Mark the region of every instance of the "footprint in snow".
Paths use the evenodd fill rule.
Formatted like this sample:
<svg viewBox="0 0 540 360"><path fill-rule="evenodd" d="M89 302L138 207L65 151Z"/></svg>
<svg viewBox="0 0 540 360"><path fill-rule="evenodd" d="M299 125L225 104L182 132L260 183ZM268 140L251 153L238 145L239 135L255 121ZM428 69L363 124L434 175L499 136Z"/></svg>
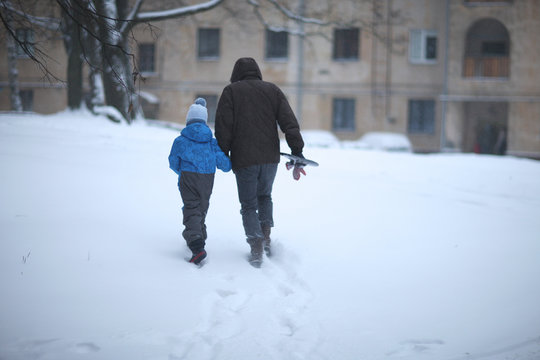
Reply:
<svg viewBox="0 0 540 360"><path fill-rule="evenodd" d="M388 356L401 356L412 355L430 352L431 350L435 349L440 346L445 344L444 341L437 339L423 339L421 340L409 340L402 342L400 348L387 353Z"/></svg>
<svg viewBox="0 0 540 360"><path fill-rule="evenodd" d="M198 359L243 358L241 354L257 357L279 359L319 359L318 349L323 342L322 333L315 319L310 315L309 310L313 295L299 272L296 265L299 259L294 253L285 252L278 242L275 254L271 259L265 258L263 266L252 273L237 275L222 275L220 285L201 299L201 317L199 326L177 342L175 348L169 355L170 360L198 358Z"/></svg>
<svg viewBox="0 0 540 360"><path fill-rule="evenodd" d="M84 343L79 343L74 346L74 351L77 353L82 354L86 354L98 352L102 349L101 348L95 344L91 342L82 342Z"/></svg>
<svg viewBox="0 0 540 360"><path fill-rule="evenodd" d="M268 283L272 284L274 297L272 308L275 319L274 323L279 327L274 330L280 335L275 338L274 352L275 358L297 359L316 359L320 358L319 348L324 341L319 325L316 320L309 311L311 302L314 297L312 292L299 271L297 265L301 260L298 255L286 250L278 243L278 255L267 262L263 272L266 276Z"/></svg>

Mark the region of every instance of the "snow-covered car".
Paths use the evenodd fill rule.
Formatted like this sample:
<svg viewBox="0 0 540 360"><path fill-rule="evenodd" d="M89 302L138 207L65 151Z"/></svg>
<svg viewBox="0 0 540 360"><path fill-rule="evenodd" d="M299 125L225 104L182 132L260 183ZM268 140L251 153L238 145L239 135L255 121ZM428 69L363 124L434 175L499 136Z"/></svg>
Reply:
<svg viewBox="0 0 540 360"><path fill-rule="evenodd" d="M332 133L328 131L320 130L302 130L301 132L304 142L307 146L320 147L330 148L331 147L339 147L340 143L339 139Z"/></svg>
<svg viewBox="0 0 540 360"><path fill-rule="evenodd" d="M365 134L357 141L358 147L363 148L378 150L389 151L408 152L412 152L413 148L409 140L406 135L400 133L386 132L369 132Z"/></svg>

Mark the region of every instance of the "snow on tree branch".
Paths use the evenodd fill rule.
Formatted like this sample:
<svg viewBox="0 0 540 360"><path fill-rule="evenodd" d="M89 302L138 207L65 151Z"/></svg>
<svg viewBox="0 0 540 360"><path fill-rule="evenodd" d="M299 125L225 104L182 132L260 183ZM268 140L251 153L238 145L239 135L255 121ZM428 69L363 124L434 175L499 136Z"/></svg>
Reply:
<svg viewBox="0 0 540 360"><path fill-rule="evenodd" d="M164 20L177 17L192 15L192 14L209 10L221 4L225 0L212 0L200 4L182 7L163 11L159 11L145 12L137 14L133 21L142 22L146 22Z"/></svg>
<svg viewBox="0 0 540 360"><path fill-rule="evenodd" d="M248 3L253 6L253 11L255 15L259 22L263 24L265 28L271 31L278 32L286 32L292 35L304 36L305 32L303 31L282 26L277 26L273 25L266 21L264 17L259 10L260 4L255 0L248 0Z"/></svg>
<svg viewBox="0 0 540 360"><path fill-rule="evenodd" d="M322 28L330 26L336 26L346 28L352 26L360 20L356 19L348 22L336 19L327 13L321 17L305 16L304 14L304 10L293 11L280 3L276 0L246 0L248 4L253 7L253 12L256 17L264 26L268 30L276 32L286 32L292 35L305 37L312 36L320 36L324 38L329 39L326 33L322 31ZM286 18L292 20L297 24L301 24L312 25L310 29L316 29L315 31L307 32L305 31L303 26L298 27L282 26L278 26L266 20L261 9L265 9L268 10L268 4ZM349 0L352 1L359 1L357 0Z"/></svg>
<svg viewBox="0 0 540 360"><path fill-rule="evenodd" d="M120 28L120 33L124 34L125 33L129 30L131 22L135 20L139 12L141 7L144 0L137 0L137 1L132 10L128 16L126 20Z"/></svg>

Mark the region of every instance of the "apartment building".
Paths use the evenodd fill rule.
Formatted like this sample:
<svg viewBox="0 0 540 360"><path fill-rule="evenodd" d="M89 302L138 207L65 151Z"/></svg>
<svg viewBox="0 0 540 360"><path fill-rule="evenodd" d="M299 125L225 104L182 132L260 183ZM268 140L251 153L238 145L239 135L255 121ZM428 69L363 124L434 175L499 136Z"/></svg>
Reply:
<svg viewBox="0 0 540 360"><path fill-rule="evenodd" d="M416 152L456 151L514 155L540 158L540 61L540 42L535 38L540 31L540 2L535 0L390 0L354 1L292 0L282 2L294 11L306 7L306 12L324 14L337 23L323 26L296 22L269 7L256 9L242 1L229 2L206 13L136 27L133 47L135 66L144 79L137 84L146 117L183 123L186 109L198 95L207 99L212 121L221 91L228 82L236 59L243 56L255 57L261 68L264 79L274 82L284 90L304 129L317 129L331 131L340 138L353 140L370 131L387 131L407 134ZM21 88L26 107L37 112L49 113L65 108L65 87L59 83L38 81L40 74L30 60L21 58L19 62ZM0 110L9 110L6 63L4 55L0 60ZM62 59L61 39L50 37L50 47ZM145 10L159 9L161 2L151 2ZM66 71L61 61L56 72ZM20 36L38 36L26 33L20 28ZM352 23L348 28L338 23ZM304 31L308 36L297 36ZM272 28L265 28L263 21Z"/></svg>

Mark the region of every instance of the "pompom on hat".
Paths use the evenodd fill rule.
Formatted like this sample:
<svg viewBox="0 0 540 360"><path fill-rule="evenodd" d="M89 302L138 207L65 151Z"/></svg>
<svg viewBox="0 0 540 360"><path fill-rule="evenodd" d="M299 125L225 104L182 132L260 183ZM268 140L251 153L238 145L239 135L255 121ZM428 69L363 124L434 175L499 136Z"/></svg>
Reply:
<svg viewBox="0 0 540 360"><path fill-rule="evenodd" d="M207 123L208 114L206 106L206 100L203 98L197 98L194 103L190 107L187 114L186 119L186 126L194 122L202 122Z"/></svg>

